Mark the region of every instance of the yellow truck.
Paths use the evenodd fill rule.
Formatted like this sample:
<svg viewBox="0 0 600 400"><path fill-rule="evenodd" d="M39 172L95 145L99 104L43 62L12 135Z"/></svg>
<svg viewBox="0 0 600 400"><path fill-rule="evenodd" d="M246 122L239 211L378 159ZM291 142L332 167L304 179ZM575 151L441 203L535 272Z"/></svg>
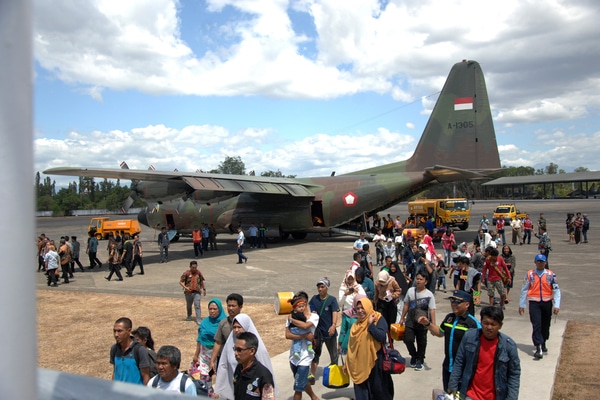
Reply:
<svg viewBox="0 0 600 400"><path fill-rule="evenodd" d="M123 232L131 237L136 234L140 234L141 230L138 220L110 220L109 217L95 217L92 218L88 227L88 232L93 234L98 240L107 239L111 233L115 236L117 231L119 232Z"/></svg>
<svg viewBox="0 0 600 400"><path fill-rule="evenodd" d="M509 225L513 218L517 218L521 219L521 220L525 218L527 214L523 212L516 208L515 204L499 204L496 208L493 214L492 224L495 225L498 219L504 219L507 225Z"/></svg>
<svg viewBox="0 0 600 400"><path fill-rule="evenodd" d="M434 218L436 228L445 227L456 227L462 230L468 229L470 218L470 207L468 199L464 198L450 198L448 199L422 199L408 202L408 207L409 219L417 226L430 217Z"/></svg>

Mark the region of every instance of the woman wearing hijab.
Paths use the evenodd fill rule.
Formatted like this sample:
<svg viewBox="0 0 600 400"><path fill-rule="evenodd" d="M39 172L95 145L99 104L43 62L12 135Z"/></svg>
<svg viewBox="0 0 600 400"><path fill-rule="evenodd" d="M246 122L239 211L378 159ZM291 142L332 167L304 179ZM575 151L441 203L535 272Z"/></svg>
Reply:
<svg viewBox="0 0 600 400"><path fill-rule="evenodd" d="M338 302L341 307L341 311L350 310L353 306L353 301L356 295L360 294L367 295L364 289L356 280L355 272L350 269L346 271L345 277L340 286L338 300Z"/></svg>
<svg viewBox="0 0 600 400"><path fill-rule="evenodd" d="M355 321L351 316L354 300L358 296L362 296L366 297L366 293L363 287L356 281L354 273L352 270L347 270L345 278L340 287L338 301L342 308L342 322L340 328L340 332L338 336L338 352L345 355L347 351L349 336L350 332L350 328Z"/></svg>
<svg viewBox="0 0 600 400"><path fill-rule="evenodd" d="M396 305L397 312L396 315L396 320L397 322L400 318L403 306L404 297L407 292L409 288L409 284L407 280L406 276L402 271L400 266L398 262L394 261L390 265L390 270L389 272L390 276L395 278L401 290L401 292Z"/></svg>
<svg viewBox="0 0 600 400"><path fill-rule="evenodd" d="M221 301L216 298L212 298L208 304L208 318L204 318L198 328L197 344L195 353L193 359L194 363L199 364L199 369L201 377L200 379L206 382L210 389L212 374L210 368L210 362L214 345L214 338L220 321L226 317Z"/></svg>
<svg viewBox="0 0 600 400"><path fill-rule="evenodd" d="M428 252L430 253L432 257L436 255L436 250L433 241L432 237L428 234L425 234L423 238L422 243L426 244Z"/></svg>
<svg viewBox="0 0 600 400"><path fill-rule="evenodd" d="M397 307L398 300L401 294L401 288L393 276L392 278L387 271L383 270L378 273L378 279L375 286L374 306L379 313L384 317L388 326L396 322L397 312L398 312Z"/></svg>
<svg viewBox="0 0 600 400"><path fill-rule="evenodd" d="M404 296L408 290L409 286L407 279L400 266L398 262L394 261L390 264L389 276L394 277L399 286L401 290L401 295L400 293L399 301L403 300Z"/></svg>
<svg viewBox="0 0 600 400"><path fill-rule="evenodd" d="M216 372L217 376L214 388L214 392L221 398L232 400L234 399L233 379L235 369L238 363L235 357L234 352L235 336L242 332L251 332L256 336L259 342L255 357L258 361L270 371L273 377L275 376L272 366L270 357L262 339L250 317L246 314L240 313L233 319L232 331L227 340L222 348L222 352ZM275 385L276 394L277 394L277 389Z"/></svg>
<svg viewBox="0 0 600 400"><path fill-rule="evenodd" d="M388 328L387 323L380 313L374 311L371 301L367 298L360 295L355 297L354 304L349 316L357 318L350 331L350 336L348 348L348 355L344 367L354 384L355 400L392 400L394 395L393 381L390 374L384 373L382 365L383 352L382 347L386 340Z"/></svg>

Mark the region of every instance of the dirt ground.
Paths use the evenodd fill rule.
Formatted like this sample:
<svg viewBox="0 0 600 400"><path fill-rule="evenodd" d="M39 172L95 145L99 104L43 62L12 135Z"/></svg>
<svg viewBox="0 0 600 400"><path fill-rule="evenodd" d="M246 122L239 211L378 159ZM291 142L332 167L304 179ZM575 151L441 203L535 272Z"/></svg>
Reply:
<svg viewBox="0 0 600 400"><path fill-rule="evenodd" d="M182 351L182 369L188 366L195 351L197 326L194 322L185 321L185 305L183 299L103 294L83 292L60 292L56 290L38 290L38 353L40 367L107 379L111 379L111 367L109 363L109 349L114 342L112 331L114 321L120 317L126 316L132 319L135 327L146 326L150 328L157 348L168 343L176 346ZM570 321L567 326L555 384L553 400L594 399L600 386L596 379L597 367L600 363L600 353L595 351L600 345L600 337L596 333L599 325ZM289 349L289 343L283 337L285 317L276 315L270 304L244 304L244 311L253 318L264 342L272 357ZM520 385L535 384L522 381ZM203 313L207 303L203 300Z"/></svg>
<svg viewBox="0 0 600 400"><path fill-rule="evenodd" d="M167 344L177 346L182 354L182 369L188 368L196 349L197 327L194 321L186 321L185 299L102 294L83 292L60 292L56 290L38 290L37 295L38 329L38 366L45 368L106 379L110 379L112 370L109 361L109 352L111 345L115 343L112 333L114 321L124 316L132 319L134 327L143 326L149 327L155 342L155 349ZM270 354L275 355L289 349L289 344L283 337L286 317L276 315L271 304L244 304L243 309L254 321L260 321L256 326ZM208 314L206 301L202 299L203 317Z"/></svg>
<svg viewBox="0 0 600 400"><path fill-rule="evenodd" d="M555 381L553 400L580 399L587 399L596 398L600 388L600 384L597 379L597 367L600 363L600 354L596 350L600 345L600 337L597 333L599 324L569 321L564 335L563 345Z"/></svg>

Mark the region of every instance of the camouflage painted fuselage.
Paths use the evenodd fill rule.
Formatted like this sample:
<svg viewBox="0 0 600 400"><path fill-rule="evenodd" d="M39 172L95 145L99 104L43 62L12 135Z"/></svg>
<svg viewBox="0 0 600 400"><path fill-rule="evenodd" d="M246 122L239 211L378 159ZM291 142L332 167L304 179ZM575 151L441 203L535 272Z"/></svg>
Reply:
<svg viewBox="0 0 600 400"><path fill-rule="evenodd" d="M435 183L485 177L486 173L498 171L500 163L491 112L483 74L477 61L464 61L454 65L442 90L421 138L412 157L407 160L336 176L298 179L155 171L73 168L68 167L54 168L44 172L50 174L92 176L132 180L132 198L139 195L149 206L137 216L139 221L148 226L158 228L165 226L186 232L203 223L214 224L217 229L233 230L238 224L263 223L270 229L277 229L282 233L322 232L339 227L368 213L370 214L386 209Z"/></svg>

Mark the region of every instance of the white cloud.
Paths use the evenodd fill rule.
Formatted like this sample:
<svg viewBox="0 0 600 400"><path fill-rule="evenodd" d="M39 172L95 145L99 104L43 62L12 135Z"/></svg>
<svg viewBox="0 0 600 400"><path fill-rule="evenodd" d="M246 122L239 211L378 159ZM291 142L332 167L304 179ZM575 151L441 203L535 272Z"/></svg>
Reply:
<svg viewBox="0 0 600 400"><path fill-rule="evenodd" d="M155 95L224 96L251 96L303 99L332 99L364 92L381 94L399 102L421 101L423 116L431 112L451 64L465 58L478 60L484 70L498 132L507 132L502 141L534 138L536 149L500 146L501 161L510 165L546 165L549 157L561 167L598 165L595 149L600 145L597 123L600 106L600 49L597 43L600 32L600 3L583 0L483 1L471 0L426 1L332 0L207 0L201 16L212 28L184 38L181 13L187 10L176 0L155 0L124 2L107 0L57 1L34 1L35 26L34 41L36 62L44 71L35 78L59 81L99 102L106 96L126 92ZM132 168L146 168L149 161L161 169L210 170L228 155L240 155L248 168L259 171L271 169L301 176L327 175L333 167L340 173L408 157L415 145L415 138L385 128L370 132L334 136L318 134L290 143L280 143L275 131L267 127L246 127L234 132L223 126L196 125L174 128L155 122L127 122L139 128L86 133L75 130L62 141L46 138L42 132L36 132L36 169L60 165L80 165L84 153L95 166L114 167L125 158ZM572 120L572 129L559 131L549 124L530 134L521 126ZM291 9L305 17L305 30L293 25ZM415 122L406 122L406 130L415 130ZM387 151L389 141L396 145L395 151Z"/></svg>
<svg viewBox="0 0 600 400"><path fill-rule="evenodd" d="M34 141L36 172L59 166L80 166L81 154L89 155L95 168L118 168L120 162L125 160L131 169L146 169L151 163L159 170L194 171L198 169L206 171L217 168L226 156L240 156L247 170L254 169L257 173L269 170L281 170L285 175L294 174L300 177L329 175L332 170L343 173L405 159L411 155L416 143L413 137L384 129L371 133L358 133L354 136L318 134L268 150L263 149L255 139L269 140L270 130L246 130L238 134L232 134L222 127L214 126L188 126L180 130L159 125L133 129L129 131L92 132L88 134L71 132L66 140L39 138Z"/></svg>
<svg viewBox="0 0 600 400"><path fill-rule="evenodd" d="M207 36L205 54L195 54L182 38L178 3L174 0L159 0L125 3L91 0L74 3L64 0L35 3L35 38L36 60L63 81L78 86L89 86L90 95L99 100L103 87L115 90L132 89L154 94L238 95L245 94L301 98L329 98L367 91L390 94L394 99L405 102L432 90L438 90L451 62L469 56L482 62L494 91L493 98L506 122L539 120L552 111L545 105L554 105L559 113L550 113L557 118L585 114L585 107L600 105L598 91L600 72L590 61L600 56L596 42L600 29L597 23L598 4L583 1L566 3L556 0L528 3L514 1L481 2L473 0L388 2L383 10L379 0L348 0L341 6L337 0L304 1L294 6L283 0L207 1L207 18L224 12L225 5L234 17L221 23L220 32L231 32L230 42ZM294 32L287 7L306 12L312 19L317 36L310 38ZM315 41L317 58L303 55L300 46L307 41ZM581 95L575 104L562 96L566 88Z"/></svg>
<svg viewBox="0 0 600 400"><path fill-rule="evenodd" d="M586 116L588 112L586 108L582 106L565 107L565 105L545 100L531 104L524 105L519 109L508 110L499 112L494 120L497 122L504 122L509 126L515 123L560 120L580 119Z"/></svg>

